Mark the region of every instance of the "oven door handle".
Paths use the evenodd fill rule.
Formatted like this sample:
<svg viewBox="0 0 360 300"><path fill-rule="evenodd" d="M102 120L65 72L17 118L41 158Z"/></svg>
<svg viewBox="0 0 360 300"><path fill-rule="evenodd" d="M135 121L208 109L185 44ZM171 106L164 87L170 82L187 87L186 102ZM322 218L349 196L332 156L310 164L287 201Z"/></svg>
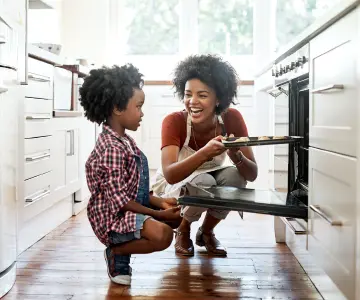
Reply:
<svg viewBox="0 0 360 300"><path fill-rule="evenodd" d="M333 84L326 86L316 89L312 90L312 94L320 94L327 91L338 90L342 90L344 89L344 85L340 84Z"/></svg>
<svg viewBox="0 0 360 300"><path fill-rule="evenodd" d="M310 209L314 211L316 213L322 218L328 222L332 226L342 226L343 224L343 222L338 220L333 220L323 212L321 211L320 206L316 205L309 205Z"/></svg>

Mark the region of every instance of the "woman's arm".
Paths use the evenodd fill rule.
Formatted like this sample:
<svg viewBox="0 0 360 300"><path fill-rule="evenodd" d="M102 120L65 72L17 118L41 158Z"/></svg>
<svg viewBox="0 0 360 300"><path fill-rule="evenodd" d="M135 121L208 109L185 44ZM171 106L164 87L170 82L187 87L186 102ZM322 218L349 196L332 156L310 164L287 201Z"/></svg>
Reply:
<svg viewBox="0 0 360 300"><path fill-rule="evenodd" d="M187 158L179 162L178 163L179 147L174 145L167 146L162 149L162 167L164 176L166 180L169 184L174 184L179 182L185 179L201 166L205 162L222 153L226 150L224 146L221 142L221 135L211 140L202 148Z"/></svg>
<svg viewBox="0 0 360 300"><path fill-rule="evenodd" d="M252 149L249 147L242 147L239 149L230 150L229 149L228 154L230 158L236 166L240 174L248 181L253 182L257 177L258 173L258 169L257 165Z"/></svg>
<svg viewBox="0 0 360 300"><path fill-rule="evenodd" d="M241 147L237 149L231 149L227 152L230 158L236 166L240 174L248 181L252 182L257 178L258 170L257 164L251 147ZM227 116L226 115L229 125L229 136L244 137L248 137L248 132L246 124L241 114L238 110L234 109L229 109Z"/></svg>

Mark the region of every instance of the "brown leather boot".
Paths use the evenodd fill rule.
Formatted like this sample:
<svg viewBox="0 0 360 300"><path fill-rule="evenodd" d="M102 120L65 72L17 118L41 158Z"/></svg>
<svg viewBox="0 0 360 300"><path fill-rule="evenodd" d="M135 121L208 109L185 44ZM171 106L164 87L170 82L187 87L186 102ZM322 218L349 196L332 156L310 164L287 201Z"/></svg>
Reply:
<svg viewBox="0 0 360 300"><path fill-rule="evenodd" d="M227 252L225 249L216 238L213 232L209 234L207 234L203 233L202 229L200 226L196 235L196 245L197 245L201 247L205 246L208 252L208 254L210 254L218 256L227 256Z"/></svg>
<svg viewBox="0 0 360 300"><path fill-rule="evenodd" d="M193 256L194 254L194 246L192 241L190 238L190 232L184 232L176 231L176 236L175 249L176 254L180 254L186 256Z"/></svg>

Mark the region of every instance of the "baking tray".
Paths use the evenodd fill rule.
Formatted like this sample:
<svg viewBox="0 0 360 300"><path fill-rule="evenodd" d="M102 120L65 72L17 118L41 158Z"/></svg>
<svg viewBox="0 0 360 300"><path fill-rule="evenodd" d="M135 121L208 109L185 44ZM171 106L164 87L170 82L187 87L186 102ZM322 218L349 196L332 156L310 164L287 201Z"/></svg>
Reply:
<svg viewBox="0 0 360 300"><path fill-rule="evenodd" d="M296 136L284 136L280 137L272 136L266 136L267 139L260 139L259 141L259 138L265 138L263 137L246 137L250 140L246 141L239 141L235 142L235 141L240 138L236 137L226 137L228 138L222 140L222 142L225 146L227 148L235 148L247 146L257 146L266 145L287 144L300 142L300 140L304 137Z"/></svg>
<svg viewBox="0 0 360 300"><path fill-rule="evenodd" d="M226 186L216 186L208 187L198 186L194 184L188 183L184 187L181 195L178 200L178 205L203 207L216 209L238 211L271 215L277 216L307 219L308 213L308 207L298 198L291 194L269 190L252 189L244 188L238 188Z"/></svg>

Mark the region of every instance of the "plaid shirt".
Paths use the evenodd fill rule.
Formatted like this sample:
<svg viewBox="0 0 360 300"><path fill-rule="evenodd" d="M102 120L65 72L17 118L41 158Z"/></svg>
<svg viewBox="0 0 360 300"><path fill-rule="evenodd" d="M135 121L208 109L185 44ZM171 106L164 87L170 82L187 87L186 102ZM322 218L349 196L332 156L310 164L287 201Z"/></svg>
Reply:
<svg viewBox="0 0 360 300"><path fill-rule="evenodd" d="M107 246L109 245L108 234L111 230L120 233L136 232L136 214L132 212L128 211L124 214L119 213L122 207L130 201L136 199L137 195L140 176L134 156L134 154L140 155L140 151L132 138L127 135L121 137L108 126L103 125L103 131L99 136L95 147L88 159L86 163L86 172L87 182L91 195L87 208L88 218L95 234L101 242Z"/></svg>

